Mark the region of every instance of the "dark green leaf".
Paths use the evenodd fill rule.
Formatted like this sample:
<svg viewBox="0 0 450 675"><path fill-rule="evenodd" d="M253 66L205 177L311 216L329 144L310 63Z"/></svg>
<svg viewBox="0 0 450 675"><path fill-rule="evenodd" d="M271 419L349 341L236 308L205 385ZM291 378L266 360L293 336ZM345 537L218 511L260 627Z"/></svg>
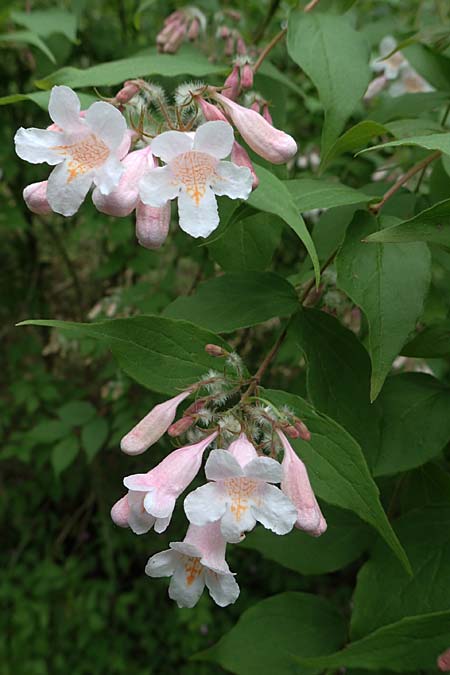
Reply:
<svg viewBox="0 0 450 675"><path fill-rule="evenodd" d="M34 9L30 12L16 11L12 11L10 16L14 22L27 28L41 37L46 38L55 33L60 33L64 35L72 42L76 42L77 20L76 16L69 11L57 8L51 8L42 10Z"/></svg>
<svg viewBox="0 0 450 675"><path fill-rule="evenodd" d="M42 39L36 34L30 31L24 31L18 31L0 34L0 46L3 44L17 44L22 45L24 44L31 45L39 49L52 63L56 63L55 58L53 54Z"/></svg>
<svg viewBox="0 0 450 675"><path fill-rule="evenodd" d="M58 415L64 423L70 426L79 426L83 425L93 418L96 413L94 406L90 403L85 401L70 401L57 410Z"/></svg>
<svg viewBox="0 0 450 675"><path fill-rule="evenodd" d="M344 153L349 152L354 152L363 148L375 137L384 135L390 133L389 129L377 122L366 120L357 124L347 131L332 144L322 160L322 169L325 169L335 158Z"/></svg>
<svg viewBox="0 0 450 675"><path fill-rule="evenodd" d="M322 179L312 179L302 178L300 179L286 181L285 184L289 190L297 208L302 212L320 208L325 209L352 204L359 204L373 200L373 196L340 183Z"/></svg>
<svg viewBox="0 0 450 675"><path fill-rule="evenodd" d="M86 453L90 462L93 458L102 447L108 435L108 425L104 418L100 417L96 417L83 426L81 430L81 440L82 446Z"/></svg>
<svg viewBox="0 0 450 675"><path fill-rule="evenodd" d="M401 353L406 356L428 358L435 358L447 356L450 352L450 320L445 320L438 323L432 324L426 327L422 332L418 333L414 339L405 346Z"/></svg>
<svg viewBox="0 0 450 675"><path fill-rule="evenodd" d="M450 199L446 199L423 211L410 219L382 230L371 235L367 239L368 242L396 242L400 243L405 242L426 242L444 245L450 248Z"/></svg>
<svg viewBox="0 0 450 675"><path fill-rule="evenodd" d="M48 420L41 422L31 429L28 433L34 442L38 443L49 444L67 436L70 432L70 426L61 421L55 420Z"/></svg>
<svg viewBox="0 0 450 675"><path fill-rule="evenodd" d="M78 439L74 434L61 440L52 448L51 461L55 474L58 476L73 463L79 451L79 443Z"/></svg>

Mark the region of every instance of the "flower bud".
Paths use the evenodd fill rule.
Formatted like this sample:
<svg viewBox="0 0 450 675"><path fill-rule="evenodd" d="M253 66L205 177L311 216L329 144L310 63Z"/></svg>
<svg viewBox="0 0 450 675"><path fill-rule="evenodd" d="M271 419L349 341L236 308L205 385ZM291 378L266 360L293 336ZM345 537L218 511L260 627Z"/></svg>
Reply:
<svg viewBox="0 0 450 675"><path fill-rule="evenodd" d="M207 344L205 347L205 352L210 355L216 357L223 357L227 356L227 352L221 347L217 345L213 344Z"/></svg>
<svg viewBox="0 0 450 675"><path fill-rule="evenodd" d="M234 37L230 34L226 41L225 50L224 49L225 56L232 56L234 51Z"/></svg>
<svg viewBox="0 0 450 675"><path fill-rule="evenodd" d="M239 166L246 166L251 171L252 177L252 189L255 189L259 183L259 179L255 171L251 160L246 150L235 140L232 147L231 156L231 161L235 164Z"/></svg>
<svg viewBox="0 0 450 675"><path fill-rule="evenodd" d="M168 428L167 432L169 436L174 437L181 435L187 431L194 423L194 418L190 416L184 416L175 422Z"/></svg>
<svg viewBox="0 0 450 675"><path fill-rule="evenodd" d="M236 53L242 56L247 54L247 48L244 41L240 35L237 39L236 44Z"/></svg>
<svg viewBox="0 0 450 675"><path fill-rule="evenodd" d="M29 184L23 191L23 198L29 210L34 213L40 215L47 215L53 212L47 200L47 181L40 182Z"/></svg>
<svg viewBox="0 0 450 675"><path fill-rule="evenodd" d="M200 24L198 19L194 18L189 28L187 36L190 41L194 41L198 38L200 29Z"/></svg>
<svg viewBox="0 0 450 675"><path fill-rule="evenodd" d="M230 29L226 26L221 26L218 31L218 37L225 40L226 39L230 36Z"/></svg>
<svg viewBox="0 0 450 675"><path fill-rule="evenodd" d="M449 648L441 654L438 658L437 661L437 665L438 669L442 672L450 672L450 648Z"/></svg>
<svg viewBox="0 0 450 675"><path fill-rule="evenodd" d="M275 164L285 163L295 155L297 151L297 145L294 139L289 135L282 131L277 129L267 122L264 117L253 110L244 107L229 99L229 98L218 93L215 93L215 98L219 101L246 142L255 152L265 159Z"/></svg>
<svg viewBox="0 0 450 675"><path fill-rule="evenodd" d="M128 103L140 90L140 86L136 82L130 81L126 81L123 86L115 96L115 100L122 105Z"/></svg>
<svg viewBox="0 0 450 675"><path fill-rule="evenodd" d="M239 71L239 66L235 65L225 81L223 90L222 91L223 96L233 100L237 98L239 93L240 84Z"/></svg>
<svg viewBox="0 0 450 675"><path fill-rule="evenodd" d="M299 434L300 438L306 441L310 441L311 439L311 434L309 430L305 424L300 420L296 418L294 425Z"/></svg>
<svg viewBox="0 0 450 675"><path fill-rule="evenodd" d="M249 89L253 87L253 70L249 63L243 65L240 72L240 81L242 89Z"/></svg>
<svg viewBox="0 0 450 675"><path fill-rule="evenodd" d="M300 433L298 429L295 427L291 425L287 425L283 427L283 431L291 438L293 439L297 439L300 437Z"/></svg>
<svg viewBox="0 0 450 675"><path fill-rule="evenodd" d="M167 238L169 230L171 215L170 201L161 207L154 207L144 204L139 200L136 209L136 236L140 245L151 250L160 248Z"/></svg>
<svg viewBox="0 0 450 675"><path fill-rule="evenodd" d="M166 53L176 53L180 46L183 41L186 34L186 25L180 25L174 28L169 38L164 45L163 50Z"/></svg>
<svg viewBox="0 0 450 675"><path fill-rule="evenodd" d="M184 415L193 415L197 413L204 408L205 403L207 399L201 398L199 399L198 399L193 403L185 409Z"/></svg>
<svg viewBox="0 0 450 675"><path fill-rule="evenodd" d="M202 111L203 115L207 121L218 121L216 120L224 121L228 123L228 121L225 116L219 108L215 106L201 98L199 98L198 101Z"/></svg>
<svg viewBox="0 0 450 675"><path fill-rule="evenodd" d="M273 121L267 104L266 103L263 107L263 113L262 113L264 118L269 124L273 126Z"/></svg>
<svg viewBox="0 0 450 675"><path fill-rule="evenodd" d="M254 100L250 107L250 108L258 113L260 112L260 103L256 100Z"/></svg>

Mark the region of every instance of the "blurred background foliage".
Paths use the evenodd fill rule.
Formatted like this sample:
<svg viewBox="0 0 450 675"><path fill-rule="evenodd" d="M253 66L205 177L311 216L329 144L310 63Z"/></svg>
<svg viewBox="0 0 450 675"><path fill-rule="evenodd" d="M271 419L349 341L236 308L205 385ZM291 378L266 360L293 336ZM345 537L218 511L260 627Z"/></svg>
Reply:
<svg viewBox="0 0 450 675"><path fill-rule="evenodd" d="M15 327L15 323L31 317L85 320L159 312L173 299L190 291L217 268L220 254L174 230L160 253L137 247L132 219L113 219L100 214L87 202L74 218L42 218L28 212L20 195L25 184L45 178L47 169L20 162L14 154L13 137L18 126L46 126L47 112L29 100L0 107L0 201L0 299L2 350L0 422L3 437L0 486L2 518L0 648L0 672L5 675L83 674L202 675L223 672L219 666L189 661L190 656L216 642L255 601L285 590L307 590L331 597L346 611L358 568L353 562L338 572L305 577L269 561L253 551L235 546L230 553L230 568L239 570L241 595L236 605L221 611L205 594L194 610L179 610L167 597L166 580L150 580L142 573L147 556L166 547L169 535L138 537L114 527L109 517L110 505L121 495L121 476L147 469L148 457L131 460L119 454L119 439L158 400L119 372L109 355L89 338L77 339L44 329ZM152 46L167 14L184 4L162 0L75 0L64 2L4 0L0 8L0 77L3 97L36 90L34 82L63 66L85 67L138 53ZM312 84L288 58L282 44L274 51L273 62L300 87L301 97L273 80L260 82L274 103L273 116L298 139L305 156L319 148L323 112ZM436 12L446 12L445 1L361 0L351 19L365 34L374 49L386 33L410 33L436 23ZM196 4L209 15L231 7L242 11L239 28L248 41L270 39L295 1L263 0L227 2L201 0ZM279 326L277 320L235 333L230 340L253 370ZM305 392L305 373L296 346L284 344L270 383L301 394ZM351 161L348 155L338 159L332 171L351 187L364 188L383 159L376 155L363 155ZM301 273L294 232L284 229L266 266L284 275ZM435 257L435 296L429 303L428 312L440 318L449 302L450 259L441 252ZM324 216L324 232L328 221L349 223L351 207L337 207ZM180 539L184 526L179 512L169 536ZM436 168L431 190L442 191L442 178ZM150 456L154 463L168 450L161 443ZM301 176L315 175L315 166L307 165ZM391 485L386 479L385 501L389 501ZM113 88L101 88L100 95L112 95ZM232 242L222 255L233 256ZM300 169L289 168L289 176L295 178ZM214 33L206 50L214 49ZM398 199L397 210L405 208Z"/></svg>

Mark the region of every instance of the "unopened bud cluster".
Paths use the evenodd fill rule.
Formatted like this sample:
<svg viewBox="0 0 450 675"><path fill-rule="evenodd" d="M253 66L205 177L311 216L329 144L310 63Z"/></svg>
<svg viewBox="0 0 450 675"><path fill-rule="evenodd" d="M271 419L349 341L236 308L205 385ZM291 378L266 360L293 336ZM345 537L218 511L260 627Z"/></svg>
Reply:
<svg viewBox="0 0 450 675"><path fill-rule="evenodd" d="M130 456L143 453L166 433L173 439L187 439L147 473L126 476L123 482L128 491L112 508L111 517L117 525L130 528L135 534L143 534L153 529L157 533L165 532L170 523L176 502L196 477L203 464L207 482L187 495L183 505L189 524L184 540L171 542L169 549L150 557L145 572L151 577L170 576L169 595L181 607L193 607L206 587L216 603L225 606L236 601L240 590L225 559L227 543L239 543L258 522L278 535L288 534L294 526L318 537L326 530L326 523L311 487L306 467L287 438L308 440L312 437L305 424L289 409L278 410L272 403L259 398L253 378L248 377L240 357L218 345L207 344L204 351L221 360L221 370L211 370L184 391L154 408L122 439L121 449ZM176 419L179 408L189 397L194 399Z"/></svg>

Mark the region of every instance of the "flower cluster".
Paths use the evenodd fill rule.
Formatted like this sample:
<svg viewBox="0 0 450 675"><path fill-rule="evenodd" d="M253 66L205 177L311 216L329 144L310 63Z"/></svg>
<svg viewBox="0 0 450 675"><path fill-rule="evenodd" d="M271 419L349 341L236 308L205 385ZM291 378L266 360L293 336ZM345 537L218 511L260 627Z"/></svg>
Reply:
<svg viewBox="0 0 450 675"><path fill-rule="evenodd" d="M93 103L86 111L82 111L77 94L67 86L54 86L50 95L49 114L53 123L46 129L20 128L15 135L16 152L21 158L34 164L45 163L55 167L47 180L29 185L24 190L23 196L29 209L40 216L53 212L70 217L76 213L93 186L92 199L98 211L121 218L135 212L137 240L147 248L159 248L167 237L171 218L170 201L178 199L179 227L193 237L208 237L219 223L216 195L245 200L259 183L248 153L234 138L234 128L238 131L249 147L272 163L287 162L297 151L296 143L289 135L272 126L267 109L261 114L255 109L242 106L213 88L199 83L181 85L176 92L174 106L169 106L163 89L142 80L126 81L113 99Z"/></svg>
<svg viewBox="0 0 450 675"><path fill-rule="evenodd" d="M311 435L304 423L289 410L279 410L269 403L247 393L252 380L247 378L240 358L215 345L206 345L207 353L227 359L224 374L213 370L183 392L154 408L122 439L121 450L130 455L141 454L166 433L174 439L186 433L187 442L170 453L155 467L148 472L125 477L123 483L128 492L112 507L111 516L116 525L130 528L135 534L144 534L153 529L158 533L164 532L170 523L176 502L199 473L205 454L209 450L204 466L207 483L188 494L184 500L184 511L190 523L184 540L171 543L169 549L151 556L144 571L151 577L170 576L169 595L181 607L193 607L206 587L217 605L225 606L236 601L240 590L225 559L226 543L239 543L257 522L278 535L288 534L294 526L318 537L326 530L326 523L312 489L305 465L288 441L288 437L308 441ZM175 422L178 408L190 395L196 398Z"/></svg>

